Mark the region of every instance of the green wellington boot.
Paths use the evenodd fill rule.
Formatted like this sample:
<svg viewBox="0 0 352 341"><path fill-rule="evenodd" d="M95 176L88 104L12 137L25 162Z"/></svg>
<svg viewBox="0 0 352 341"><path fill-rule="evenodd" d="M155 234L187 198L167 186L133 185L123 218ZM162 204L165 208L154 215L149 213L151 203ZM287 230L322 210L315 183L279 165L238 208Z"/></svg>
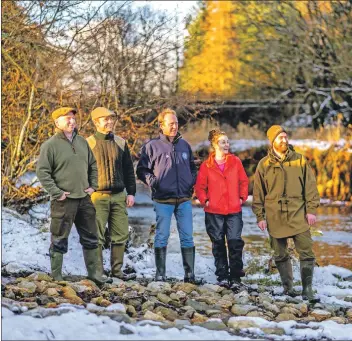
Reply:
<svg viewBox="0 0 352 341"><path fill-rule="evenodd" d="M83 249L84 260L85 262L88 274L88 279L92 280L94 282L98 285L102 285L106 283L112 283L112 279L102 275L101 269L99 252L99 248L95 248L97 249Z"/></svg>
<svg viewBox="0 0 352 341"><path fill-rule="evenodd" d="M55 281L63 281L62 272L63 258L63 254L61 253L50 250L49 253L50 253L51 269L51 275Z"/></svg>
<svg viewBox="0 0 352 341"><path fill-rule="evenodd" d="M304 300L308 300L312 304L320 302L320 299L316 297L312 287L312 283L313 275L315 260L308 260L304 261L301 261L300 264L301 275L302 285L302 297Z"/></svg>
<svg viewBox="0 0 352 341"><path fill-rule="evenodd" d="M166 274L165 276L166 270L166 261L167 247L165 247L157 248L157 247L154 249L155 253L155 260L156 270L155 281L166 281Z"/></svg>
<svg viewBox="0 0 352 341"><path fill-rule="evenodd" d="M276 265L280 275L283 287L284 287L284 294L285 294L291 297L299 296L301 294L300 293L293 289L293 277L292 264L290 259L287 260L283 262L276 262Z"/></svg>
<svg viewBox="0 0 352 341"><path fill-rule="evenodd" d="M124 258L125 244L111 244L111 276L114 277L118 278L124 281L136 279L136 274L134 273L127 274L122 271L123 261Z"/></svg>

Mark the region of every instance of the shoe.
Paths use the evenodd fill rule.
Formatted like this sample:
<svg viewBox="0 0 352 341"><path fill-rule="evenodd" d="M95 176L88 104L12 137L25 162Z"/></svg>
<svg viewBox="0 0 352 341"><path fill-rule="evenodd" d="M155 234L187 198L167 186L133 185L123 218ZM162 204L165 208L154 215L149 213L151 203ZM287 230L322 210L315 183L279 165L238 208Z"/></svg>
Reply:
<svg viewBox="0 0 352 341"><path fill-rule="evenodd" d="M225 278L223 279L218 279L217 283L215 283L219 286L227 288L230 288L229 280Z"/></svg>
<svg viewBox="0 0 352 341"><path fill-rule="evenodd" d="M202 280L200 279L196 279L194 274L195 254L195 247L192 247L188 248L181 248L182 259L183 261L183 265L185 273L184 278L184 282L187 283L198 284L196 285L202 284Z"/></svg>

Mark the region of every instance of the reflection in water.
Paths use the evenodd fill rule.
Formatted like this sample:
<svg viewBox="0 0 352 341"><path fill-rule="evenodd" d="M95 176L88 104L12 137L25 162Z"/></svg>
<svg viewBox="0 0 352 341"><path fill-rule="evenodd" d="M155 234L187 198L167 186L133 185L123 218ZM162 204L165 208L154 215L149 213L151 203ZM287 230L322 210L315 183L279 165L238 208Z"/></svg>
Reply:
<svg viewBox="0 0 352 341"><path fill-rule="evenodd" d="M318 208L318 221L316 228L324 232L322 237L313 237L314 244L313 248L319 265L323 266L331 264L347 268L352 270L352 221L351 208L325 207ZM256 224L256 219L249 206L243 206L243 216L244 226L242 235L245 242L245 250L257 254L266 254L269 252L268 247L267 234L260 231ZM149 233L149 228L151 224L155 222L155 213L152 207L137 206L129 209L129 224L135 228L135 237L132 245L137 246L147 241ZM210 240L205 230L203 209L193 206L194 241L198 252L206 256L212 255L211 244ZM179 238L174 217L171 223L171 230L168 248L169 252L179 252Z"/></svg>

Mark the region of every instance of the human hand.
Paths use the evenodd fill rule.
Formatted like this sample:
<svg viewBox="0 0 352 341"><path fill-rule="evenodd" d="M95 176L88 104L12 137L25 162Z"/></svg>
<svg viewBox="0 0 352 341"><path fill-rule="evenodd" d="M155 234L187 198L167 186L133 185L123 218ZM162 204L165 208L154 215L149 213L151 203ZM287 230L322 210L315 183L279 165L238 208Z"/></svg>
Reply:
<svg viewBox="0 0 352 341"><path fill-rule="evenodd" d="M209 200L207 200L205 204L206 207L210 206L209 205Z"/></svg>
<svg viewBox="0 0 352 341"><path fill-rule="evenodd" d="M70 193L71 192L64 192L60 198L58 199L57 200L57 201L61 201L65 200Z"/></svg>
<svg viewBox="0 0 352 341"><path fill-rule="evenodd" d="M85 190L83 191L89 194L89 195L93 195L92 194L95 190L92 188L90 187Z"/></svg>
<svg viewBox="0 0 352 341"><path fill-rule="evenodd" d="M243 202L243 201L240 197L240 203L242 206Z"/></svg>
<svg viewBox="0 0 352 341"><path fill-rule="evenodd" d="M266 220L263 220L261 221L257 224L259 228L263 231L265 231L267 228L267 224Z"/></svg>
<svg viewBox="0 0 352 341"><path fill-rule="evenodd" d="M127 207L131 207L134 205L135 199L134 201L134 196L132 195L127 195L126 202Z"/></svg>
<svg viewBox="0 0 352 341"><path fill-rule="evenodd" d="M309 225L309 226L313 226L316 222L317 221L316 216L317 215L311 214L306 214L306 218Z"/></svg>

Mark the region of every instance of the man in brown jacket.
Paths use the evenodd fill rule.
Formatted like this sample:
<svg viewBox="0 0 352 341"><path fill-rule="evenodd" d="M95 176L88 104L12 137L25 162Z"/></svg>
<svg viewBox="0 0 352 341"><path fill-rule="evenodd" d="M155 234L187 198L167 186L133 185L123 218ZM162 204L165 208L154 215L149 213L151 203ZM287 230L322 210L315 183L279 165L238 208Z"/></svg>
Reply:
<svg viewBox="0 0 352 341"><path fill-rule="evenodd" d="M312 240L309 227L316 223L316 210L319 205L319 196L314 175L305 158L294 150L288 143L287 133L282 126L274 125L266 132L271 145L267 156L260 160L255 174L252 209L256 216L259 228L263 231L268 228L276 265L279 271L285 294L296 297L297 293L293 289L293 277L292 266L287 247L287 238L293 238L296 249L299 254L302 285L302 297L313 303L320 302L315 296L312 287L312 281L315 258L312 248Z"/></svg>

